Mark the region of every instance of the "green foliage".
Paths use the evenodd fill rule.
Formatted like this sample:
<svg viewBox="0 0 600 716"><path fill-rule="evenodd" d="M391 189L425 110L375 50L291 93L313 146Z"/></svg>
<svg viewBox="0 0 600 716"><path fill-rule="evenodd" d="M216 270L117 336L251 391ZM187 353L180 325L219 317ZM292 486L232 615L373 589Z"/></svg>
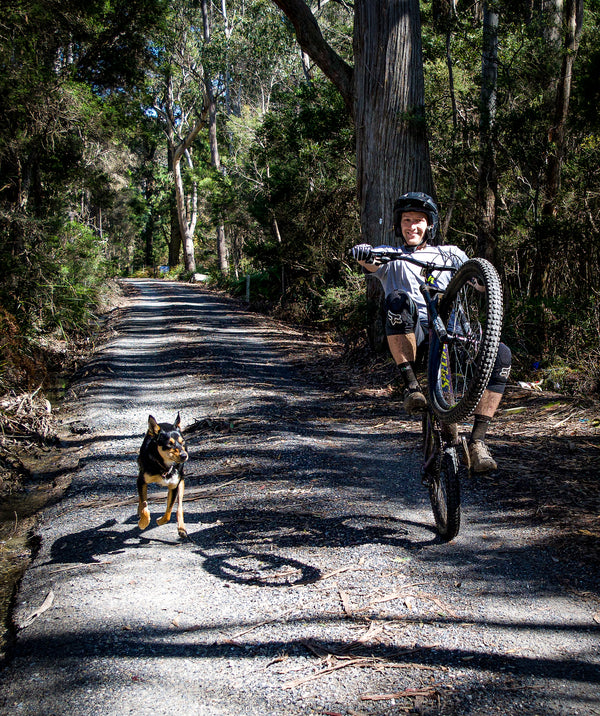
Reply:
<svg viewBox="0 0 600 716"><path fill-rule="evenodd" d="M116 271L130 255L145 212L136 200L138 193L131 185L131 156L123 141L133 136L131 105L124 100L126 85L131 91L152 59L146 37L161 16L162 0L116 0L92 2L65 0L59 9L51 3L26 0L4 7L0 40L0 255L4 273L0 286L0 311L19 328L2 351L6 355L12 351L24 357L30 348L45 334L70 335L89 328L108 264Z"/></svg>
<svg viewBox="0 0 600 716"><path fill-rule="evenodd" d="M347 268L342 272L341 284L328 287L325 291L321 302L322 317L320 322L335 329L340 335L350 335L361 332L365 326L365 318L367 314L367 302L363 274L355 273Z"/></svg>
<svg viewBox="0 0 600 716"><path fill-rule="evenodd" d="M29 230L27 241L22 244L20 253L7 259L6 268L12 278L2 285L1 304L17 318L22 334L33 336L58 330L62 335L84 330L93 318L92 309L96 302L98 289L105 275L103 269L103 248L96 235L87 226L72 222L48 235L51 228L49 224L35 224L24 220L24 227ZM43 243L39 240L41 232Z"/></svg>
<svg viewBox="0 0 600 716"><path fill-rule="evenodd" d="M197 265L234 294L244 296L249 273L252 304L299 322L310 322L351 335L364 324L364 279L347 268L345 250L360 239L355 192L354 129L340 96L315 68L301 65L292 27L271 0L227 1L227 25L218 4L211 4L211 41L205 42L198 3L160 0L65 0L58 11L53 3L26 0L4 7L0 41L0 249L4 275L0 286L0 316L5 329L4 355L24 337L83 330L91 319L101 283L106 275L154 275L155 266L168 264L174 234L173 187L165 134L168 87L173 92L173 131L181 136L205 109L203 77L209 77L218 106L217 125L222 171L211 165L208 130L203 128L190 150L192 161L184 166L185 190L198 186L200 210L195 235ZM561 46L548 41L548 18L535 6L520 0L500 7L498 82L494 136L498 181L497 210L497 257L507 296L506 336L522 372L539 359L550 376L568 364L590 386L597 378L600 280L600 127L598 117L598 0L586 2L584 27L575 67L557 211L544 213L545 186ZM434 18L431 2L422 7L428 131L438 199L448 225L445 240L473 252L477 244L477 182L480 157L479 122L482 29L477 7L459 3L454 14ZM325 37L340 55L352 62L352 12L341 3L324 3L313 8ZM223 277L216 253L216 226L226 227L231 273ZM166 279L189 279L182 266L172 266Z"/></svg>
<svg viewBox="0 0 600 716"><path fill-rule="evenodd" d="M254 270L266 271L272 278L272 293L281 295L280 310L282 314L293 310L293 304L302 304L305 321L319 315L321 296L330 281L337 280L344 248L352 244L358 235L358 220L354 198L353 133L342 100L327 82L315 82L292 91L278 91L273 98L271 110L256 127L253 140L245 145L246 159L232 182L239 191L236 213L240 229L245 232L244 253ZM250 233L253 224L261 230ZM247 181L253 175L259 181Z"/></svg>
<svg viewBox="0 0 600 716"><path fill-rule="evenodd" d="M516 371L523 378L533 377L532 367L533 363L541 376L549 380L549 387L576 392L592 393L600 391L600 294L596 294L574 300L572 296L558 296L554 298L533 298L522 294L514 296L508 305L505 317L507 326L506 339L512 346L516 354Z"/></svg>
<svg viewBox="0 0 600 716"><path fill-rule="evenodd" d="M275 267L261 272L257 271L240 276L238 278L232 277L228 280L223 281L221 285L227 289L233 295L239 297L244 297L249 296L250 303L254 306L261 306L266 307L271 306L278 301L280 293L278 283L280 278Z"/></svg>
<svg viewBox="0 0 600 716"><path fill-rule="evenodd" d="M598 116L596 111L598 2L587 4L584 28L575 68L558 209L554 216L545 216L543 210L548 152L548 132L554 120L556 85L562 59L560 42L553 45L548 38L549 18L522 2L499 8L499 55L494 147L498 180L497 213L497 257L507 294L506 340L511 345L518 367L526 372L533 361L543 360L548 367L567 354L584 382L593 372L585 368L597 362L598 330L589 322L600 287L600 276L596 268L600 258L600 240L597 228L600 222ZM476 249L478 228L476 190L479 165L479 91L482 41L480 20L465 6L458 6L458 15L436 26L429 22L426 7L423 37L428 116L433 166L443 218L452 211L446 241L458 244L471 254ZM446 51L446 34L449 30L453 83L450 87ZM456 103L453 115L452 92Z"/></svg>

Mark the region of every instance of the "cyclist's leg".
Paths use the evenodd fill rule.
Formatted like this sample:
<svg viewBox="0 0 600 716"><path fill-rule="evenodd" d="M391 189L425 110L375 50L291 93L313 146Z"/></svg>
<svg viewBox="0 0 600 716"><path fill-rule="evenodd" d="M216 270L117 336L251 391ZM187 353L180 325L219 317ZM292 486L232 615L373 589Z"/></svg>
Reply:
<svg viewBox="0 0 600 716"><path fill-rule="evenodd" d="M397 365L401 365L404 363L409 363L414 364L416 356L417 348L416 341L414 332L407 334L387 334L389 348L393 358Z"/></svg>
<svg viewBox="0 0 600 716"><path fill-rule="evenodd" d="M510 373L511 363L511 351L504 343L500 343L494 367L488 384L474 412L474 423L469 441L469 452L473 471L481 473L497 469L497 465L484 442L487 431L502 399Z"/></svg>
<svg viewBox="0 0 600 716"><path fill-rule="evenodd" d="M499 345L495 363L489 380L481 399L475 409L475 414L486 416L493 418L503 396L509 377L511 368L512 356L510 348L501 342Z"/></svg>
<svg viewBox="0 0 600 716"><path fill-rule="evenodd" d="M391 354L398 367L405 389L405 397L404 406L407 412L416 412L422 410L426 407L426 400L415 373L415 363L418 347L424 338L424 333L419 321L418 310L412 299L403 291L394 291L386 297L386 333Z"/></svg>

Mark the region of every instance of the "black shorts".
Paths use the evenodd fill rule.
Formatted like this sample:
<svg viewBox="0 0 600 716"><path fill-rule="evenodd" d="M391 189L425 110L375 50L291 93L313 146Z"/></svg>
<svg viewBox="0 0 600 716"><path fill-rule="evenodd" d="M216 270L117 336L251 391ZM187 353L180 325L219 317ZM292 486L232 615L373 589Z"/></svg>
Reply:
<svg viewBox="0 0 600 716"><path fill-rule="evenodd" d="M386 335L401 335L414 334L416 339L417 345L421 344L425 339L427 334L420 322L418 309L412 298L406 293L396 289L385 298L386 322Z"/></svg>

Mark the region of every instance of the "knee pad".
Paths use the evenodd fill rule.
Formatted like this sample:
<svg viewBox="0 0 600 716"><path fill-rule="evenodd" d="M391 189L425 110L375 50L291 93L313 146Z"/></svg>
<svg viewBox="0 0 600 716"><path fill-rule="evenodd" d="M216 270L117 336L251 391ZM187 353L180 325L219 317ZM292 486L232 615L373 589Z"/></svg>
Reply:
<svg viewBox="0 0 600 716"><path fill-rule="evenodd" d="M510 349L502 341L499 345L498 352L496 359L487 388L492 392L503 394L510 375L512 356Z"/></svg>
<svg viewBox="0 0 600 716"><path fill-rule="evenodd" d="M406 293L399 291L394 291L386 297L385 301L386 317L386 335L404 335L415 332L415 328L418 323L418 312L416 306L410 297Z"/></svg>

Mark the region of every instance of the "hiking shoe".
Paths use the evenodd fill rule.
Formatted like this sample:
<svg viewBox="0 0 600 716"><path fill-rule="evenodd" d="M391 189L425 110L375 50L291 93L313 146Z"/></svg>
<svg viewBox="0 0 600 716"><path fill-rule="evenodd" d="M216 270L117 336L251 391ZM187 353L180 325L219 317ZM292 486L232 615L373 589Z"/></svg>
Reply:
<svg viewBox="0 0 600 716"><path fill-rule="evenodd" d="M442 424L441 433L442 431L442 436L446 442L451 443L455 445L459 443L459 436L458 425L455 423L450 423L446 424Z"/></svg>
<svg viewBox="0 0 600 716"><path fill-rule="evenodd" d="M484 442L478 440L473 442L469 446L469 454L471 469L474 473L484 473L493 471L497 469L497 464L492 457L487 447Z"/></svg>
<svg viewBox="0 0 600 716"><path fill-rule="evenodd" d="M415 414L423 412L427 406L426 398L419 388L413 389L407 388L404 394L403 408L409 414Z"/></svg>

